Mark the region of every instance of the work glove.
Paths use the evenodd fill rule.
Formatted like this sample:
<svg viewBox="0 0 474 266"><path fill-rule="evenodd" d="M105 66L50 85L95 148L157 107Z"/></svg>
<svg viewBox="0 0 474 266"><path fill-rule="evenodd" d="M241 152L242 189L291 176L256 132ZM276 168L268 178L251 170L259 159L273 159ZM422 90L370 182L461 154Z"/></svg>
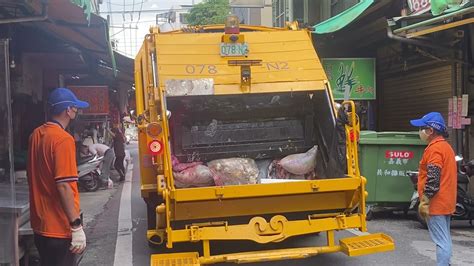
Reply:
<svg viewBox="0 0 474 266"><path fill-rule="evenodd" d="M83 229L81 225L80 227L76 228L71 228L72 236L70 251L75 254L79 254L83 252L85 250L86 244L86 237Z"/></svg>
<svg viewBox="0 0 474 266"><path fill-rule="evenodd" d="M420 203L418 209L419 215L426 221L428 221L429 215L429 206L430 202L429 198L424 195L421 198Z"/></svg>

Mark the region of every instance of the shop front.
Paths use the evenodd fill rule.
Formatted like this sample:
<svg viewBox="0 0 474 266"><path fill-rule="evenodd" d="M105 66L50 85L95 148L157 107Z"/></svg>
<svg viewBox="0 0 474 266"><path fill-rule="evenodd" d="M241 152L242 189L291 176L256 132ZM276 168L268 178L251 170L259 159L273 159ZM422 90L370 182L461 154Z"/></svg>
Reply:
<svg viewBox="0 0 474 266"><path fill-rule="evenodd" d="M111 49L108 37L108 22L95 14L90 14L90 18L85 17L83 9L67 0L53 0L49 1L7 1L8 5L0 5L0 124L0 200L0 265L19 265L20 259L28 258L25 254L33 244L33 233L29 223L29 204L26 168L29 134L48 119L47 99L49 92L55 88L71 86L93 88L94 91L100 91L100 95L91 99L92 107L84 116L82 124L89 129L95 127L102 132L96 136L105 136L105 129L111 119L110 106L119 106L118 100L111 100L110 95L127 93L132 84L133 70L116 63L114 53ZM122 62L134 61L120 56ZM121 82L126 85L117 86Z"/></svg>

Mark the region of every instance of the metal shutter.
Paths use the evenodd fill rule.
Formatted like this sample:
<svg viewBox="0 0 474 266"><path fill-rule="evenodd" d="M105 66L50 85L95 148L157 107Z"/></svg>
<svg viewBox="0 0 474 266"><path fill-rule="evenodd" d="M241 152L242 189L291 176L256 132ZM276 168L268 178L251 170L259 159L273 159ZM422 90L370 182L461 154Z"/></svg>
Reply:
<svg viewBox="0 0 474 266"><path fill-rule="evenodd" d="M389 76L381 80L382 98L382 104L379 109L380 111L380 131L397 131L416 130L409 124L409 120L420 117L427 112L436 111L442 113L447 123L448 111L448 98L452 96L452 69L451 65L443 65L434 67L418 69Z"/></svg>

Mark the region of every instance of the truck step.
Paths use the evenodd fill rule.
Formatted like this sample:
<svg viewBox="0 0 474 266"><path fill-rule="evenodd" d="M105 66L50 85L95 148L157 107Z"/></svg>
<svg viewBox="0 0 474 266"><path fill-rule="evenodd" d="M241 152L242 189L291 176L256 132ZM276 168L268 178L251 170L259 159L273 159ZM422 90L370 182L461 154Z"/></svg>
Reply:
<svg viewBox="0 0 474 266"><path fill-rule="evenodd" d="M200 265L199 260L199 254L196 252L187 252L183 253L179 253L161 254L153 255L151 256L150 265L153 266L198 266Z"/></svg>
<svg viewBox="0 0 474 266"><path fill-rule="evenodd" d="M395 245L393 240L390 236L380 233L366 235L348 238L340 239L340 245L344 253L349 256L358 256L370 254L380 252L391 251L395 249Z"/></svg>

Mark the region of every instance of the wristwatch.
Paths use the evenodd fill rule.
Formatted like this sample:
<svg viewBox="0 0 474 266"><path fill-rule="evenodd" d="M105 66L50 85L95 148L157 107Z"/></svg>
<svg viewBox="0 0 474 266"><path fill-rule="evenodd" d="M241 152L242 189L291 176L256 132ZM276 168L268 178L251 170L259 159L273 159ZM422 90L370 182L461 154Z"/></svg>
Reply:
<svg viewBox="0 0 474 266"><path fill-rule="evenodd" d="M74 221L70 222L70 226L73 227L77 227L81 226L82 222L80 218L75 219Z"/></svg>

